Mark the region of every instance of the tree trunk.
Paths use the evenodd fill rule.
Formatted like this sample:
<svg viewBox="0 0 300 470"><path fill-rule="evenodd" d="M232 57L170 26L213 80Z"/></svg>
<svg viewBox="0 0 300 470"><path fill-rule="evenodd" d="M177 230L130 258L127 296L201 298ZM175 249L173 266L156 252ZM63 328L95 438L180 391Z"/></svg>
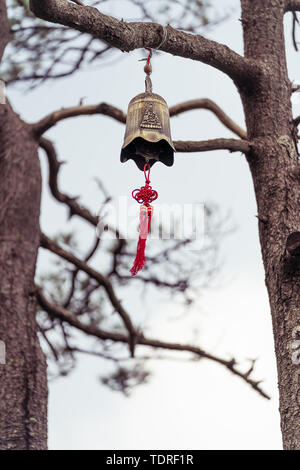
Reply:
<svg viewBox="0 0 300 470"><path fill-rule="evenodd" d="M36 142L29 127L16 115L8 104L0 104L0 283L0 334L1 346L5 345L5 365L2 356L0 366L0 450L13 449L21 450L38 449L45 449L47 445L47 389L46 362L38 341L35 317L36 313L36 303L34 293L34 279L36 260L40 237L39 221L41 188L41 176ZM0 0L0 62L9 38L9 29L5 0Z"/></svg>
<svg viewBox="0 0 300 470"><path fill-rule="evenodd" d="M40 235L39 222L41 183L41 177L36 143L27 125L21 121L8 104L0 106L0 276L0 340L4 342L6 347L6 364L0 366L0 449L16 449L20 450L45 449L47 444L47 390L46 363L39 343L35 318L36 304L34 293L34 281L35 267Z"/></svg>
<svg viewBox="0 0 300 470"><path fill-rule="evenodd" d="M240 93L243 101L249 140L253 143L248 160L253 179L258 208L259 232L272 318L276 356L277 360L281 423L284 449L300 449L300 374L299 367L292 359L292 344L298 337L300 314L300 263L299 254L291 257L286 250L287 236L300 231L300 169L296 141L296 130L292 120L291 95L291 84L288 78L286 62L283 24L284 0L242 0L242 21L243 25L246 57L255 59L261 63L261 73L256 82L247 87L240 87Z"/></svg>

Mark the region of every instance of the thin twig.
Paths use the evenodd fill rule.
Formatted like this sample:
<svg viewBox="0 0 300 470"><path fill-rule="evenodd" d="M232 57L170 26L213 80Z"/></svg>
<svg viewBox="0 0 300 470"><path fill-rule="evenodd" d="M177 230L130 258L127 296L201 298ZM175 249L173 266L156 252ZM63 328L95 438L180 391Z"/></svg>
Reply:
<svg viewBox="0 0 300 470"><path fill-rule="evenodd" d="M292 13L293 18L292 23L292 39L295 50L298 51L298 47L296 39L296 24L299 24L299 20L298 19L297 14L294 10Z"/></svg>

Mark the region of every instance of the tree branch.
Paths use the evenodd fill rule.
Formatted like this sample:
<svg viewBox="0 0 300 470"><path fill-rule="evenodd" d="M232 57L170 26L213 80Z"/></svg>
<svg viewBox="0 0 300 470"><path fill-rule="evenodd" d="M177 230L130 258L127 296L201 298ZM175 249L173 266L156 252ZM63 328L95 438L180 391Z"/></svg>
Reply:
<svg viewBox="0 0 300 470"><path fill-rule="evenodd" d="M100 114L104 115L109 116L122 123L126 123L126 114L119 109L104 102L94 106L77 106L56 111L50 114L40 121L32 125L32 129L37 136L40 136L56 124L61 121L68 118L86 115L94 115Z"/></svg>
<svg viewBox="0 0 300 470"><path fill-rule="evenodd" d="M296 29L297 23L299 26L299 21L297 15L297 14L294 10L292 13L293 17L292 22L292 41L294 46L294 50L295 49L297 53L298 51L298 47L296 37Z"/></svg>
<svg viewBox="0 0 300 470"><path fill-rule="evenodd" d="M286 0L286 4L285 9L286 12L291 11L297 12L295 11L300 11L300 0Z"/></svg>
<svg viewBox="0 0 300 470"><path fill-rule="evenodd" d="M49 170L49 186L52 194L56 200L67 205L70 212L70 217L76 215L90 223L94 226L97 227L99 219L98 216L92 214L89 209L79 204L76 199L69 196L61 192L58 187L58 176L59 170L63 162L58 162L56 151L52 142L44 138L40 138L39 145L45 152L48 160ZM110 227L107 223L107 229L113 232L118 240L118 246L120 251L125 244L125 240L122 238L118 229Z"/></svg>
<svg viewBox="0 0 300 470"><path fill-rule="evenodd" d="M169 108L170 114L171 117L193 109L205 109L209 110L215 114L216 116L224 125L226 127L242 139L247 139L247 133L226 114L215 102L207 98L202 98L188 101L180 103Z"/></svg>
<svg viewBox="0 0 300 470"><path fill-rule="evenodd" d="M260 388L260 381L255 381L250 378L252 367L246 373L240 372L237 368L237 362L233 359L229 360L225 360L219 357L206 352L202 349L198 347L190 345L166 342L145 337L136 330L136 344L153 348L160 349L189 352L199 358L205 358L224 366L247 383L262 396L265 398L270 399L270 397ZM126 335L114 332L107 332L93 325L81 322L73 313L59 305L49 302L44 295L39 287L37 287L36 292L37 299L42 308L52 317L57 318L64 322L65 322L87 334L105 341L110 340L115 342L128 343L129 339Z"/></svg>
<svg viewBox="0 0 300 470"><path fill-rule="evenodd" d="M41 239L40 246L54 253L60 257L71 263L97 281L100 286L103 286L112 305L121 318L130 336L131 340L129 343L132 356L134 356L134 348L136 337L136 331L128 314L117 297L111 283L108 278L92 268L86 262L79 259L72 253L65 250L44 234L41 234Z"/></svg>
<svg viewBox="0 0 300 470"><path fill-rule="evenodd" d="M73 297L75 290L77 275L79 271L78 267L72 271L71 276L71 286L69 294L64 304L64 308L68 308ZM96 239L92 248L87 255L84 260L86 262L90 260L96 252L100 242L100 240L97 236Z"/></svg>
<svg viewBox="0 0 300 470"><path fill-rule="evenodd" d="M56 111L50 114L37 123L32 124L32 128L36 135L40 136L52 127L62 120L77 116L102 114L111 117L121 123L126 123L126 114L118 108L112 105L103 102L97 105L91 106L77 106ZM180 103L169 108L170 113L170 117L176 116L187 111L197 109L207 109L214 113L217 118L230 130L241 138L246 140L247 136L245 131L232 120L216 103L211 100L206 98L187 101Z"/></svg>
<svg viewBox="0 0 300 470"><path fill-rule="evenodd" d="M229 139L213 139L205 141L175 141L174 145L177 152L199 152L215 150L229 150L230 152L234 152L239 151L243 153L246 153L250 151L251 146L250 142L245 140Z"/></svg>
<svg viewBox="0 0 300 470"><path fill-rule="evenodd" d="M40 147L44 149L48 160L49 168L49 185L52 195L60 202L64 203L69 207L70 213L70 217L76 214L90 223L94 226L97 226L98 222L98 217L94 215L86 208L77 203L76 198L72 198L69 196L61 192L58 187L58 182L57 182L59 170L62 164L63 163L58 161L56 153L54 146L51 141L41 137L40 142Z"/></svg>
<svg viewBox="0 0 300 470"><path fill-rule="evenodd" d="M40 18L50 22L62 24L89 34L108 43L112 46L127 52L135 49L148 47L154 49L160 45L163 37L164 27L156 23L144 22L126 22L103 14L95 8L86 6L84 7L69 3L67 0L30 0L30 8ZM255 77L258 67L255 61L242 57L226 46L198 35L187 33L173 29L169 24L166 28L167 36L160 49L171 54L196 60L210 65L224 72L234 80L241 83Z"/></svg>

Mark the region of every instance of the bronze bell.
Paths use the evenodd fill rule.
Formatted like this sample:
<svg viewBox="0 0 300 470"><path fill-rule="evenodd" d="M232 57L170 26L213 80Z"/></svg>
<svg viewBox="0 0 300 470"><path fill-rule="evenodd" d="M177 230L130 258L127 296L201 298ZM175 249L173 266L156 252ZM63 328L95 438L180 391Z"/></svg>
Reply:
<svg viewBox="0 0 300 470"><path fill-rule="evenodd" d="M159 95L152 93L152 86L149 74L146 78L146 91L134 97L129 103L126 124L126 128L123 147L121 153L121 162L125 162L130 159L134 160L140 170L144 170L144 166L147 162L151 166L158 160L168 166L172 166L174 162L174 153L175 149L171 138L169 110L166 101Z"/></svg>

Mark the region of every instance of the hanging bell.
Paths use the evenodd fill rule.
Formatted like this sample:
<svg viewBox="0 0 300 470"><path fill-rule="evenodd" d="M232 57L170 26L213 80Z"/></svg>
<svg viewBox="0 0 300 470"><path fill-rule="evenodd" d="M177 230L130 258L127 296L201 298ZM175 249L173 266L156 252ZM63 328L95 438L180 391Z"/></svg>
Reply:
<svg viewBox="0 0 300 470"><path fill-rule="evenodd" d="M172 166L174 162L174 153L175 149L171 138L170 125L169 109L165 100L159 95L152 93L152 84L148 73L146 77L146 91L134 97L129 103L126 124L126 128L123 147L121 153L121 162L125 162L130 159L134 160L139 169L143 171L146 163L152 166L155 162L160 161L168 166Z"/></svg>

